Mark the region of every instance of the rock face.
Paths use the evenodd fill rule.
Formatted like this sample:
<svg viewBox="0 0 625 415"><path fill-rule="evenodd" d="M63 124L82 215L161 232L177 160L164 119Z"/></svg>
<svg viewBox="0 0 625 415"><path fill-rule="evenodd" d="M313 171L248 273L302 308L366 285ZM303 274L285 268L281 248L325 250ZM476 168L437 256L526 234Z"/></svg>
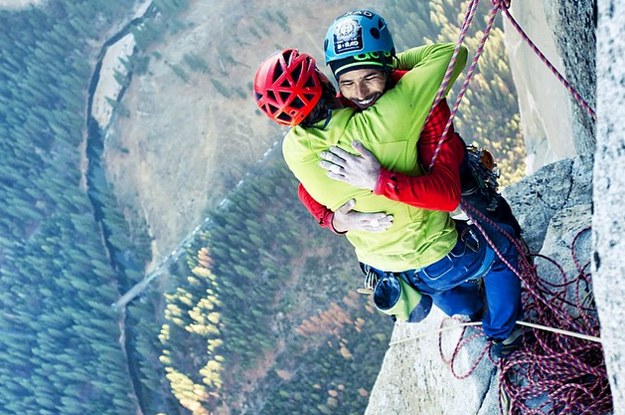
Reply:
<svg viewBox="0 0 625 415"><path fill-rule="evenodd" d="M392 340L370 399L366 415L403 415L420 413L454 415L494 415L499 413L497 369L489 359L483 357L473 374L466 379L457 379L439 354L437 330L445 316L437 310L420 324L396 324ZM591 179L592 165L586 160L577 158L563 160L544 167L528 178L506 189L504 195L509 201L523 229L524 234L532 251L547 255L559 262L570 275L574 275L574 266L570 251L572 241L578 233L590 225L592 212ZM454 368L456 375L462 376L478 361L486 343L482 335L462 349ZM450 357L460 332L456 329L442 334L444 356ZM579 262L585 263L590 260L590 239L589 234L579 240L576 247ZM479 335L480 330L472 328L470 332Z"/></svg>
<svg viewBox="0 0 625 415"><path fill-rule="evenodd" d="M527 45L517 31L511 25L508 19L503 19L505 34L506 48L514 81L517 91L521 120L521 126L527 154L526 167L528 175L547 164L575 155L575 148L573 144L571 110L568 93L549 69ZM510 13L541 51L560 73L564 73L564 65L558 52L555 37L548 25L545 9L532 2L512 1ZM549 117L544 116L544 108L549 108Z"/></svg>
<svg viewBox="0 0 625 415"><path fill-rule="evenodd" d="M526 44L508 20L504 18L504 26L506 34L506 45L517 90L521 116L521 126L526 144L528 174L549 163L580 154L593 154L595 147L595 130L593 120L550 70ZM595 89L596 82L595 55L596 1L563 1L544 0L543 8L535 3L511 1L510 13L545 56L592 108L596 108Z"/></svg>
<svg viewBox="0 0 625 415"><path fill-rule="evenodd" d="M564 0L544 0L544 6L547 13L547 19L556 39L556 43L565 67L564 76L592 108L596 108L596 87L597 83L596 68L596 39L595 30L597 26L597 0L576 1ZM594 122L586 110L570 97L573 115L573 140L577 154L594 154L596 141Z"/></svg>
<svg viewBox="0 0 625 415"><path fill-rule="evenodd" d="M595 288L595 296L602 328L602 338L616 414L625 414L625 336L622 326L625 319L625 262L623 258L625 247L622 236L625 230L625 216L623 212L625 181L625 141L622 129L622 123L625 116L625 43L625 0L620 0L600 2L598 37L598 100L597 147L595 158L594 178L593 253L593 281Z"/></svg>
<svg viewBox="0 0 625 415"><path fill-rule="evenodd" d="M624 375L625 365L625 337L620 327L625 315L625 262L621 259L625 248L620 236L625 230L625 217L622 213L625 172L625 142L619 123L624 116L625 50L621 39L625 38L625 0L611 0L599 9L599 67L598 134L595 142L595 125L588 113L570 98L571 127L540 150L546 164L551 157L562 160L546 165L504 192L523 228L524 236L532 252L539 252L556 260L570 276L576 269L571 254L571 242L585 229L592 225L592 239L586 231L576 244L577 260L583 265L592 259L593 283L602 329L602 338L616 415L625 413ZM463 380L457 379L439 354L437 330L444 315L436 311L420 324L396 324L392 340L370 399L366 415L446 414L473 414L482 415L499 414L497 369L489 360L483 359L471 376ZM596 1L549 0L544 2L546 17L564 67L564 76L594 109L596 100L595 48ZM535 108L526 105L554 105L553 101L526 96L525 112L522 105L522 118L530 113L533 130L525 128L524 133L531 130L552 141L550 129L535 114L553 114L550 107ZM462 349L454 369L460 376L477 361L485 343L478 338ZM444 332L442 339L443 350L448 357L459 332ZM572 158L554 151L566 142L567 135L575 154ZM530 12L531 6L518 2L511 2L517 4L517 13ZM516 85L519 91L531 84L527 76L523 85ZM539 265L539 275L548 272ZM534 166L541 167L536 156ZM534 70L528 67L524 76Z"/></svg>

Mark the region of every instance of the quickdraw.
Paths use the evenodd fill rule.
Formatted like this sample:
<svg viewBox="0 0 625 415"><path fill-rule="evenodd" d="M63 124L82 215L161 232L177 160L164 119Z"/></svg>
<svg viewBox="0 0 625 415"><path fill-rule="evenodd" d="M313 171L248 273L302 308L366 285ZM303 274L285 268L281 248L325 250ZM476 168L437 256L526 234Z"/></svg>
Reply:
<svg viewBox="0 0 625 415"><path fill-rule="evenodd" d="M476 185L468 188L463 188L462 194L463 198L472 195L478 192L485 196L488 202L486 208L489 211L493 211L497 208L498 202L497 196L499 188L498 180L500 176L500 171L492 154L486 149L477 147L476 145L467 145L466 164L470 170Z"/></svg>

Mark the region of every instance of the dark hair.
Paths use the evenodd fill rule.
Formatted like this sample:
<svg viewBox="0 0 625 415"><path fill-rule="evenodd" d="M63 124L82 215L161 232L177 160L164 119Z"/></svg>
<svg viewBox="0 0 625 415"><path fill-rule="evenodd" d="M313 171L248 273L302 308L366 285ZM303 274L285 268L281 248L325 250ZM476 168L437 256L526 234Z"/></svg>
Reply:
<svg viewBox="0 0 625 415"><path fill-rule="evenodd" d="M328 81L324 82L322 80L322 94L319 100L308 116L299 124L303 127L310 127L317 123L328 116L328 111L337 107L337 92L333 84Z"/></svg>

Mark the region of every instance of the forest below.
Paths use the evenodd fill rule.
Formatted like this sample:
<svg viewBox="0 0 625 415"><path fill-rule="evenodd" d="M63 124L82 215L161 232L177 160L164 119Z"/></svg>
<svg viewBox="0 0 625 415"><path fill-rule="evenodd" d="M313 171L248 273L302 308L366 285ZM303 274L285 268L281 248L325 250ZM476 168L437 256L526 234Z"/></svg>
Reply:
<svg viewBox="0 0 625 415"><path fill-rule="evenodd" d="M282 161L278 145L231 190L225 202L206 213L210 219L177 262L170 266L165 281L153 284L123 310L114 310L110 305L144 277L143 267L151 260L150 239L146 228L128 222L113 187L86 166L94 157L86 142L90 127L87 104L94 67L101 44L132 16L133 1L63 0L19 11L0 10L2 53L0 63L0 195L3 201L0 217L0 363L0 394L5 414L134 414L201 414L218 413L309 414L362 414L388 344L393 322L375 311L367 297L355 293L362 280L353 251L343 238L320 228L296 199L296 183ZM478 93L467 92L455 126L469 142L474 140L493 151L501 166L503 185L523 176L523 141L519 131L519 114L499 23L492 35L473 82ZM417 1L405 0L386 3L380 12L399 29L394 34L399 50L417 44L455 40L464 2L457 0ZM164 33L173 37L182 25L177 16L189 7L187 0L153 0L154 12L134 32L139 47L129 64L130 74L149 70L150 59L159 58L149 47L162 41ZM252 99L247 78L233 88L213 81L215 100ZM276 22L286 28L297 23L281 15L268 13L254 16L260 28ZM196 57L174 71L181 77L215 63ZM271 38L271 30L254 33L259 40ZM478 45L472 36L466 44L473 53Z"/></svg>

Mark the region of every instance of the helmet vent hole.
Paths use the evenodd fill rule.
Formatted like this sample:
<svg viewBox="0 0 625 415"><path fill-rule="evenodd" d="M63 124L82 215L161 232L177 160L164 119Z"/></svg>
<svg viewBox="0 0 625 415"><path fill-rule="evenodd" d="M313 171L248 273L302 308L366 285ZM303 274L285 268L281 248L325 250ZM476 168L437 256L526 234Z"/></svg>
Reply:
<svg viewBox="0 0 625 415"><path fill-rule="evenodd" d="M289 98L291 94L290 92L279 91L278 93L280 97L281 101L282 102L286 102Z"/></svg>
<svg viewBox="0 0 625 415"><path fill-rule="evenodd" d="M298 97L295 97L292 101L290 105L292 107L298 109L302 108L305 106L303 101Z"/></svg>
<svg viewBox="0 0 625 415"><path fill-rule="evenodd" d="M271 81L275 82L278 80L283 73L282 67L280 65L276 65L273 75L273 80Z"/></svg>
<svg viewBox="0 0 625 415"><path fill-rule="evenodd" d="M292 76L293 77L291 78L296 80L300 78L300 75L302 71L302 67L303 66L299 65L291 72Z"/></svg>
<svg viewBox="0 0 625 415"><path fill-rule="evenodd" d="M379 39L380 37L380 31L376 28L372 28L370 31L371 36L376 39Z"/></svg>
<svg viewBox="0 0 625 415"><path fill-rule="evenodd" d="M257 102L261 100L259 99L261 99L263 95L259 93L255 93L255 98Z"/></svg>
<svg viewBox="0 0 625 415"><path fill-rule="evenodd" d="M282 121L289 123L292 121L292 118L287 114L283 112L282 112L276 117Z"/></svg>
<svg viewBox="0 0 625 415"><path fill-rule="evenodd" d="M275 102L276 101L276 97L274 93L274 91L270 90L268 90L266 91L269 98L271 100Z"/></svg>
<svg viewBox="0 0 625 415"><path fill-rule="evenodd" d="M297 55L296 51L289 49L283 51L282 56L287 65L291 63L291 60L297 57Z"/></svg>

